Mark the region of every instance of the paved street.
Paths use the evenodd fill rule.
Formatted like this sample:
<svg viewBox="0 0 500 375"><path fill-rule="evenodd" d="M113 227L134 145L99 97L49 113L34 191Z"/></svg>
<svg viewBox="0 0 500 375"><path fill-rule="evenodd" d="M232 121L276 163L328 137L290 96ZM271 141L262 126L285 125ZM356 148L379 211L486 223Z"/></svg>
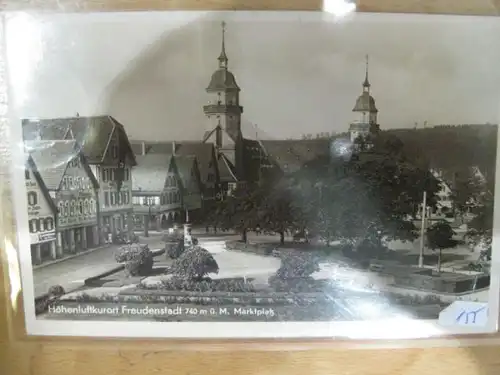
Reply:
<svg viewBox="0 0 500 375"><path fill-rule="evenodd" d="M114 258L115 251L121 246L114 245L108 247L102 248L86 254L44 267L34 270L34 275L35 297L39 296L47 292L50 287L54 285L61 285L66 291L73 290L83 285L85 279L92 277L110 270L118 266ZM145 239L141 239L141 242L149 244L151 249L162 247L159 236L153 237L153 236Z"/></svg>

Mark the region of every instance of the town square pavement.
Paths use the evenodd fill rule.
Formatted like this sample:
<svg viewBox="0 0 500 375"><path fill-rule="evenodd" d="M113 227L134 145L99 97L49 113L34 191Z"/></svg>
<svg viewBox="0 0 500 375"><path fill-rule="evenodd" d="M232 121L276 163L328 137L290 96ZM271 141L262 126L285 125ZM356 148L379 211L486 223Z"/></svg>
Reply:
<svg viewBox="0 0 500 375"><path fill-rule="evenodd" d="M115 251L122 245L113 245L100 248L75 257L63 260L59 262L34 269L33 273L34 281L34 288L35 298L47 293L49 288L54 285L61 285L67 291L71 291L84 285L85 279L98 275L111 270L119 265L114 258ZM151 236L147 238L141 238L141 243L148 243L151 249L157 249L163 247L161 240L161 234L156 236Z"/></svg>
<svg viewBox="0 0 500 375"><path fill-rule="evenodd" d="M67 291L74 290L84 285L85 279L107 272L118 266L113 256L120 245L111 245L56 263L37 268L33 272L35 297L45 294L52 285L60 285ZM262 257L254 255L230 252L225 252L224 242L229 239L237 239L238 236L227 234L207 234L200 230L200 234L194 233L200 240L200 245L208 249L215 257L222 272L243 275L245 270L253 271L261 269L265 271L271 271L279 267L279 260L272 258ZM151 232L149 237L140 237L140 243L147 243L152 250L161 248L165 245L161 240L162 232Z"/></svg>

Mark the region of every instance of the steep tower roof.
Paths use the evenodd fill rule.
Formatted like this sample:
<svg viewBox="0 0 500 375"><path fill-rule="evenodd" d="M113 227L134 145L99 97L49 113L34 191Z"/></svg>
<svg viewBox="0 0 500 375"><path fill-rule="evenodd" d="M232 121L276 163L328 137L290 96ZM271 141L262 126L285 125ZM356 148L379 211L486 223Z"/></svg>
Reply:
<svg viewBox="0 0 500 375"><path fill-rule="evenodd" d="M207 88L207 92L216 91L240 91L240 89L236 82L234 75L228 70L228 59L225 48L225 22L222 22L221 26L222 28L222 39L221 52L218 58L219 64L219 68L212 74L210 82Z"/></svg>
<svg viewBox="0 0 500 375"><path fill-rule="evenodd" d="M368 54L366 57L366 62L365 79L362 85L363 87L363 91L361 95L357 98L356 103L353 109L353 112L365 112L376 113L379 111L376 107L374 98L370 94L370 88L371 86L369 82L368 75Z"/></svg>

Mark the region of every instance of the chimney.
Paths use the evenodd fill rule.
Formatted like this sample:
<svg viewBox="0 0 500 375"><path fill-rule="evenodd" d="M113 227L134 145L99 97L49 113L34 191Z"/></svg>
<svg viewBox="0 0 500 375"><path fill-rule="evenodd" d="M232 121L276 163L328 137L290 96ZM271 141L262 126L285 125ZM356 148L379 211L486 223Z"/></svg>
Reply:
<svg viewBox="0 0 500 375"><path fill-rule="evenodd" d="M175 157L176 153L176 146L177 148L176 143L174 140L172 143L172 155L174 155Z"/></svg>
<svg viewBox="0 0 500 375"><path fill-rule="evenodd" d="M145 142L143 142L141 143L142 149L142 155L145 155L146 153L146 146Z"/></svg>

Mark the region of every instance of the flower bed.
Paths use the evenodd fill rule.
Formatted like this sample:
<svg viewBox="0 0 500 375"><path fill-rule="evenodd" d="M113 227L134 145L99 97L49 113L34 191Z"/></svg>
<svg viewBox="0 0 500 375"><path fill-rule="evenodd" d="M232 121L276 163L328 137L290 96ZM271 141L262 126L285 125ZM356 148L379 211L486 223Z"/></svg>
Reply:
<svg viewBox="0 0 500 375"><path fill-rule="evenodd" d="M187 291L192 292L255 292L255 287L251 284L251 280L246 280L243 278L219 279L214 279L206 278L202 280L192 280L180 277L174 276L161 281L157 284L147 284L141 283L138 287L142 289L151 290Z"/></svg>
<svg viewBox="0 0 500 375"><path fill-rule="evenodd" d="M225 243L226 249L235 251L239 251L252 253L260 255L264 255L268 256L272 254L272 252L276 245L268 244L264 244L246 243L241 241L237 241L231 240L233 241L226 241Z"/></svg>
<svg viewBox="0 0 500 375"><path fill-rule="evenodd" d="M301 293L251 292L247 293L241 292L199 292L177 291L128 289L114 295L108 294L104 294L100 296L92 295L83 293L73 298L66 298L60 302L70 302L74 301L87 302L131 302L171 303L188 304L211 305L291 305L298 306L309 305L321 302L326 302L331 303L333 297L324 293Z"/></svg>

